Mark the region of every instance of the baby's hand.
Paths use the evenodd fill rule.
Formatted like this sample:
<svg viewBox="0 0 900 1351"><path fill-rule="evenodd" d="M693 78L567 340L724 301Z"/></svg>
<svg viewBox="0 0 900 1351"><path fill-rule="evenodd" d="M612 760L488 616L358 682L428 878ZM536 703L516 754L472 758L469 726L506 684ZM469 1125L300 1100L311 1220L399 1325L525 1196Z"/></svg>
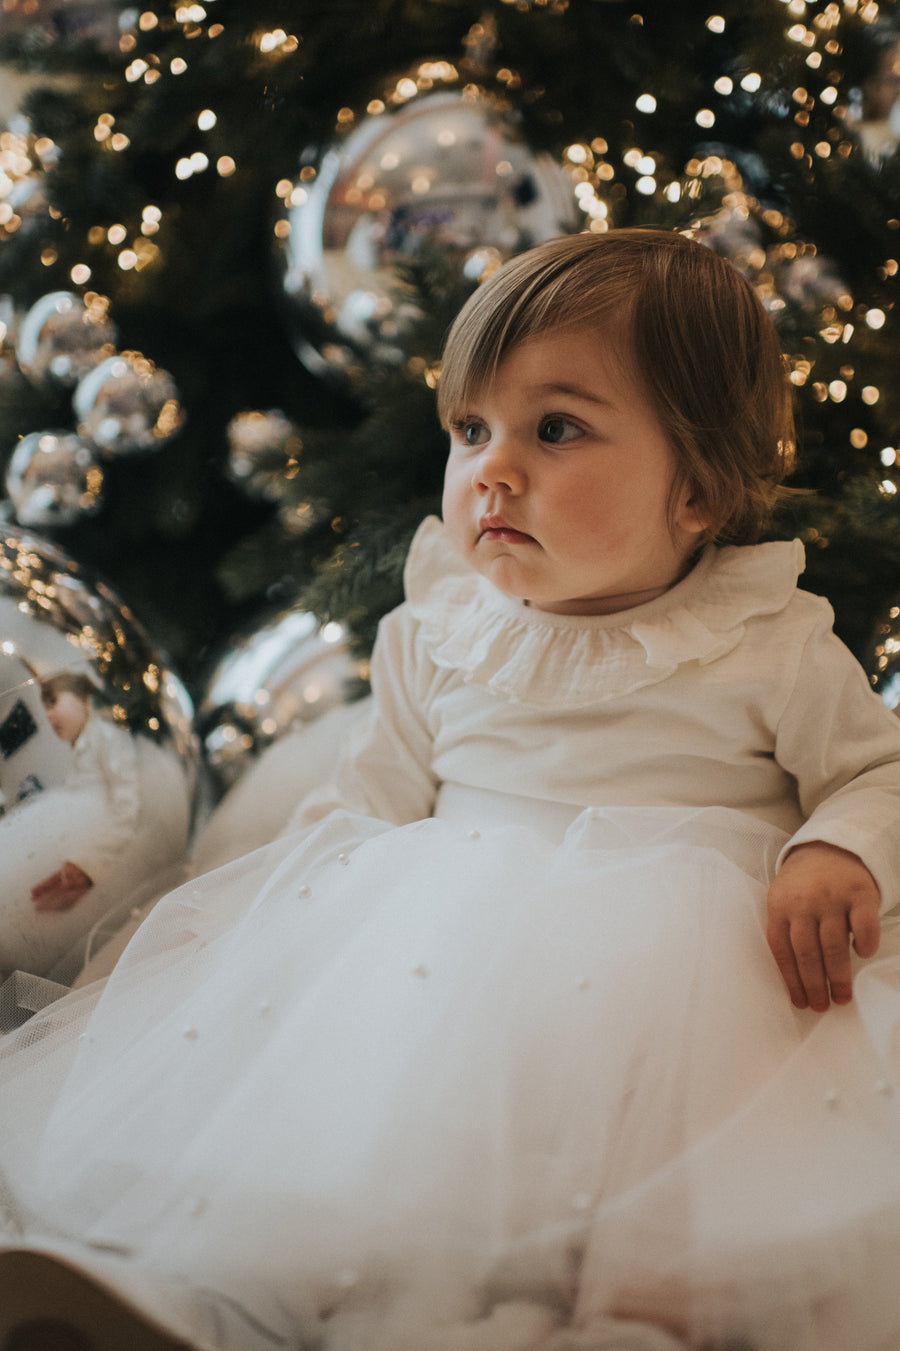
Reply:
<svg viewBox="0 0 900 1351"><path fill-rule="evenodd" d="M35 885L31 890L31 899L37 912L64 911L72 908L93 886L92 879L77 865L67 860L59 870Z"/></svg>
<svg viewBox="0 0 900 1351"><path fill-rule="evenodd" d="M796 1007L825 1011L829 1006L829 994L836 1004L848 1003L852 997L850 939L860 957L871 957L877 950L880 937L880 893L871 872L854 853L817 841L798 845L788 854L768 893L768 942Z"/></svg>

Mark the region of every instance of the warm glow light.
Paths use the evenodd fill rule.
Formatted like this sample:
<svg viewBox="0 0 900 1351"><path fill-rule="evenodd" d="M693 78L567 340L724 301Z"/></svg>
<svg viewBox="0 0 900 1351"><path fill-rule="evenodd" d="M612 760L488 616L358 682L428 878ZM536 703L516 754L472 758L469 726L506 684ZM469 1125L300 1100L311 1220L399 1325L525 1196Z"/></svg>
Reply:
<svg viewBox="0 0 900 1351"><path fill-rule="evenodd" d="M215 112L209 109L205 109L198 115L197 122L199 129L204 131L209 130L216 125L217 119Z"/></svg>
<svg viewBox="0 0 900 1351"><path fill-rule="evenodd" d="M707 28L712 32L718 34L724 32L726 24L723 16L719 15L711 15L706 21Z"/></svg>
<svg viewBox="0 0 900 1351"><path fill-rule="evenodd" d="M880 392L878 388L873 386L865 386L861 392L861 396L864 403L868 405L873 405L878 402L880 396Z"/></svg>
<svg viewBox="0 0 900 1351"><path fill-rule="evenodd" d="M236 162L229 156L223 156L218 159L216 166L217 172L221 177L229 177L235 173L236 169Z"/></svg>
<svg viewBox="0 0 900 1351"><path fill-rule="evenodd" d="M754 92L758 91L762 83L761 76L756 72L750 72L740 80L741 88L748 92Z"/></svg>
<svg viewBox="0 0 900 1351"><path fill-rule="evenodd" d="M874 330L882 328L886 319L885 311L874 307L866 312L865 319L867 326Z"/></svg>
<svg viewBox="0 0 900 1351"><path fill-rule="evenodd" d="M714 88L719 94L728 95L733 91L733 82L731 78L727 76L721 76L714 82Z"/></svg>
<svg viewBox="0 0 900 1351"><path fill-rule="evenodd" d="M638 111L649 114L655 111L657 107L657 102L655 98L652 94L646 93L641 95L636 99L635 106Z"/></svg>
<svg viewBox="0 0 900 1351"><path fill-rule="evenodd" d="M700 126L704 128L711 128L715 123L715 114L709 109L700 109L695 116L695 122Z"/></svg>

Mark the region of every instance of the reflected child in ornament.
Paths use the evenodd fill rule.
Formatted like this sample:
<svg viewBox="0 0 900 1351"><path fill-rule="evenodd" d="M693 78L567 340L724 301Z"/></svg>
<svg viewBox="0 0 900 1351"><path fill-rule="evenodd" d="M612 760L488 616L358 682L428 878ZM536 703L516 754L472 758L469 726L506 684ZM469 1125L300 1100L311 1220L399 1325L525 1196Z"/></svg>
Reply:
<svg viewBox="0 0 900 1351"><path fill-rule="evenodd" d="M97 687L87 675L64 670L40 681L41 700L53 732L73 749L64 783L28 800L0 826L6 837L1 843L0 970L5 975L14 969L47 975L78 939L118 901L129 849L134 840L140 809L139 775L136 750L131 734L97 709Z"/></svg>
<svg viewBox="0 0 900 1351"><path fill-rule="evenodd" d="M556 239L507 264L471 297L448 336L439 405L451 439L441 520L425 520L409 550L405 603L382 621L373 657L370 713L354 725L330 784L306 799L282 838L165 896L139 930L107 981L66 997L5 1043L0 1056L0 1167L5 1181L7 1250L26 1249L45 1315L61 1268L168 1346L250 1350L281 1344L335 1351L797 1351L878 1351L900 1344L900 922L900 727L832 631L829 606L796 586L804 562L799 542L755 543L792 459L790 392L776 335L751 285L713 252L679 234L628 229ZM27 1311L0 1255L0 1308Z"/></svg>

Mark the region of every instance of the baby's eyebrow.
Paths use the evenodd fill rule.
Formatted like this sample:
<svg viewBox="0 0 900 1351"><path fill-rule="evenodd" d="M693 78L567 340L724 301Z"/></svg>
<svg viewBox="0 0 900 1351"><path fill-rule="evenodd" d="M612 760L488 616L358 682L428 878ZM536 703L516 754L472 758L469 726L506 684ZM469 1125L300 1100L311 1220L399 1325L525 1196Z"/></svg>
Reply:
<svg viewBox="0 0 900 1351"><path fill-rule="evenodd" d="M615 404L608 398L588 388L575 383L563 382L549 382L537 387L541 392L563 394L570 395L599 405L608 408L614 408Z"/></svg>

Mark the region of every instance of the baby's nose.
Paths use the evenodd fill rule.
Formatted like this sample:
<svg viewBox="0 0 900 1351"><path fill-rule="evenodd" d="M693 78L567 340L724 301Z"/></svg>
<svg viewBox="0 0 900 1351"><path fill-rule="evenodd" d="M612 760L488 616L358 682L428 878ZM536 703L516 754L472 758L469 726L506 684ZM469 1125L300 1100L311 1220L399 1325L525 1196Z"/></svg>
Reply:
<svg viewBox="0 0 900 1351"><path fill-rule="evenodd" d="M522 491L525 481L524 469L521 462L521 457L516 454L515 449L509 442L496 440L484 449L476 464L473 483L477 490L484 491L499 489L514 493Z"/></svg>

